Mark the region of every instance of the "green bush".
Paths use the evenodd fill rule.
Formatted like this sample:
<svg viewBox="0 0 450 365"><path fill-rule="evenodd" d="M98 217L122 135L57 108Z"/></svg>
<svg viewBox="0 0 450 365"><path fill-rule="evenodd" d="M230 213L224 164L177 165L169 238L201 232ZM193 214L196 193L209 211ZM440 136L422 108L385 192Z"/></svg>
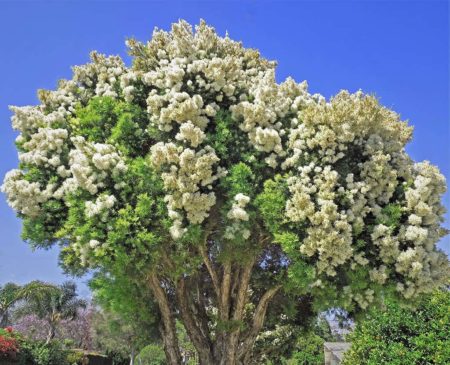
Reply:
<svg viewBox="0 0 450 365"><path fill-rule="evenodd" d="M66 359L67 359L68 364L72 365L76 365L81 364L85 356L83 351L79 350L70 350L67 355Z"/></svg>
<svg viewBox="0 0 450 365"><path fill-rule="evenodd" d="M372 310L366 319L358 324L354 332L349 336L352 346L345 356L343 365L359 365L401 365L450 364L450 292L446 290L436 292L432 295L423 299L415 310L403 308L394 303L388 303L385 310Z"/></svg>
<svg viewBox="0 0 450 365"><path fill-rule="evenodd" d="M313 333L308 333L310 334L305 334L298 337L296 342L295 347L289 359L284 359L282 362L283 365L322 365L324 362L324 352L323 348L324 340L320 337Z"/></svg>
<svg viewBox="0 0 450 365"><path fill-rule="evenodd" d="M139 360L139 364L146 365L165 365L166 363L166 359L164 351L161 345L151 344L142 349L139 355L138 356Z"/></svg>
<svg viewBox="0 0 450 365"><path fill-rule="evenodd" d="M20 343L20 347L18 359L18 365L72 365L67 360L68 352L60 341L52 341L48 344L41 341L33 341L25 339L22 339Z"/></svg>

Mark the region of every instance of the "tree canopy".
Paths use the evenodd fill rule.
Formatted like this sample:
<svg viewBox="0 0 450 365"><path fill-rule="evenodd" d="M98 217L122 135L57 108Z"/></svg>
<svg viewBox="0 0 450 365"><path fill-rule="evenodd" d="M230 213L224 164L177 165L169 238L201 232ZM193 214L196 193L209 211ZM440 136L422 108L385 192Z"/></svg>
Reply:
<svg viewBox="0 0 450 365"><path fill-rule="evenodd" d="M73 270L98 269L126 270L128 276L150 291L158 306L166 355L170 364L182 363L175 328L177 316L183 323L202 364L250 364L253 346L269 315L282 321L301 321L303 309L315 310L338 307L351 311L362 310L386 297L412 300L444 283L449 273L448 259L435 245L444 234L441 195L447 190L444 176L429 162L414 163L403 149L412 136L412 128L394 112L381 105L373 95L343 91L328 100L318 94L310 95L306 82L299 83L290 78L279 84L275 77L275 63L228 37L221 37L203 21L194 29L182 20L172 26L171 31L155 30L147 44L130 38L126 43L133 62L129 67L119 57L91 53L92 62L73 68L73 79L60 81L56 90L39 90L40 106L11 107L13 127L18 130L19 168L8 173L2 186L9 203L23 220L23 237L38 248L61 244L63 265ZM281 315L290 307L287 318Z"/></svg>

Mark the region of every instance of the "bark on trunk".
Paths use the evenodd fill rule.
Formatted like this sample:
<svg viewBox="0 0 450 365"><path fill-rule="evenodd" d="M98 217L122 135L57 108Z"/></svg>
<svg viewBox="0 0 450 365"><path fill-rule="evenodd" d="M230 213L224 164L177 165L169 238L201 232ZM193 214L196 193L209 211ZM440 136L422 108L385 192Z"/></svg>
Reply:
<svg viewBox="0 0 450 365"><path fill-rule="evenodd" d="M250 362L252 354L252 350L257 337L263 326L268 305L271 300L276 294L281 287L281 284L268 290L261 298L255 311L253 318L252 325L247 334L243 337L242 342L239 347L238 358L244 365Z"/></svg>
<svg viewBox="0 0 450 365"><path fill-rule="evenodd" d="M222 357L221 364L226 365L235 365L237 362L237 355L239 335L241 330L240 325L243 319L244 309L253 265L253 261L240 270L242 271L239 279L240 283L237 291L232 318L234 326L238 326L226 335L227 339L225 347L225 352Z"/></svg>
<svg viewBox="0 0 450 365"><path fill-rule="evenodd" d="M160 310L163 324L160 327L161 334L163 339L164 349L168 363L168 365L181 365L182 363L180 350L176 333L175 320L171 310L167 296L164 289L161 287L161 283L156 273L152 273L149 278L151 290L152 289Z"/></svg>
<svg viewBox="0 0 450 365"><path fill-rule="evenodd" d="M50 328L47 337L46 342L47 344L50 343L51 340L53 340L56 334L56 329L54 324L50 324Z"/></svg>
<svg viewBox="0 0 450 365"><path fill-rule="evenodd" d="M242 264L228 260L220 263L214 262L208 251L207 239L198 250L204 265L203 270L196 274L182 276L175 281L170 283L170 291L175 295L177 313L181 318L187 333L196 350L201 365L246 365L250 363L254 344L264 322L268 305L281 286L275 286L262 295L257 305L248 329L243 331L245 307L248 302L247 294L250 285L253 268L257 260L257 255L249 262ZM160 310L162 321L160 330L162 335L166 355L169 365L183 365L183 359L181 355L175 328L175 314L172 310L167 294L168 289L156 273L151 273L149 282ZM219 324L213 335L208 325L209 320L206 308L211 305L215 306L218 310L217 317ZM174 265L168 254L162 256L165 269L174 270ZM200 275L209 275L206 278Z"/></svg>
<svg viewBox="0 0 450 365"><path fill-rule="evenodd" d="M208 336L203 333L197 320L193 315L193 305L190 301L189 295L187 292L185 279L181 278L177 284L177 297L179 308L187 333L198 353L199 359L201 365L208 365L214 363L212 351L211 352L212 347Z"/></svg>

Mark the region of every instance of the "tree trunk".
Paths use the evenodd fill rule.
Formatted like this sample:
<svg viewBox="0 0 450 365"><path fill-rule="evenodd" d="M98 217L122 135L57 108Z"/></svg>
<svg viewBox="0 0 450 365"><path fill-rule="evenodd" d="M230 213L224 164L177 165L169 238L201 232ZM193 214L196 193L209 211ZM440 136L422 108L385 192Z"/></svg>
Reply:
<svg viewBox="0 0 450 365"><path fill-rule="evenodd" d="M50 323L50 328L47 336L46 343L47 344L51 342L51 340L53 340L56 334L56 328L54 324Z"/></svg>
<svg viewBox="0 0 450 365"><path fill-rule="evenodd" d="M130 358L130 365L134 365L135 361L135 350L134 347L131 351Z"/></svg>
<svg viewBox="0 0 450 365"><path fill-rule="evenodd" d="M196 351L200 365L246 365L250 363L253 353L253 347L257 337L263 326L269 303L279 290L281 285L274 286L266 291L255 305L252 317L248 319L248 314L245 309L249 302L248 293L251 286L252 272L258 260L259 254L255 252L252 258L244 262L237 262L233 260L218 261L209 253L208 242L206 237L204 242L197 248L199 256L203 261L202 269L195 272L182 274L178 279L173 279L172 273L176 270L175 264L167 252L162 252L160 274L152 273L149 278L149 283L159 307L162 321L160 328L167 360L169 365L180 365L184 364L178 342L175 326L175 319L178 315L186 330L188 336ZM217 313L212 320L207 313L210 308L217 308ZM210 329L211 321L218 321L216 328ZM166 269L168 276L162 281L162 276ZM175 303L170 302L175 299Z"/></svg>
<svg viewBox="0 0 450 365"><path fill-rule="evenodd" d="M6 309L3 313L3 311L0 311L0 328L4 328L9 325L9 319L8 312Z"/></svg>
<svg viewBox="0 0 450 365"><path fill-rule="evenodd" d="M153 292L161 313L162 321L162 325L160 326L160 330L164 345L164 349L168 363L168 365L182 365L181 355L178 343L178 339L176 334L175 319L172 313L168 299L164 289L161 285L161 283L155 272L151 273L149 279L150 286Z"/></svg>
<svg viewBox="0 0 450 365"><path fill-rule="evenodd" d="M201 365L208 365L214 363L212 349L212 345L209 338L209 333L204 333L201 328L201 324L198 322L202 319L197 316L194 317L194 305L190 302L189 293L187 292L185 279L183 278L178 281L177 289L176 289L179 308L187 333L198 353L199 357L199 361Z"/></svg>

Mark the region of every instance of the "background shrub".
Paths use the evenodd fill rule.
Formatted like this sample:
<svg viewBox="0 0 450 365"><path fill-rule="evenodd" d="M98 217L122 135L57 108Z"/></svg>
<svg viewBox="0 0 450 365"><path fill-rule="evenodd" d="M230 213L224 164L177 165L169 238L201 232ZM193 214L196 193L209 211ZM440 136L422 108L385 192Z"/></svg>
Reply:
<svg viewBox="0 0 450 365"><path fill-rule="evenodd" d="M423 299L415 310L404 308L394 303L387 303L385 310L378 309L371 311L367 319L358 324L354 332L349 337L353 347L345 354L344 365L352 365L356 364L367 365L380 365L384 364L395 365L450 364L450 292L446 290L441 290Z"/></svg>
<svg viewBox="0 0 450 365"><path fill-rule="evenodd" d="M41 341L24 340L23 338L20 345L18 360L19 365L72 365L67 361L68 351L62 344L60 341L52 341L48 343Z"/></svg>
<svg viewBox="0 0 450 365"><path fill-rule="evenodd" d="M296 365L300 364L305 365L322 365L324 362L324 339L317 335L313 333L308 333L297 338L294 349L290 358L282 362L283 365Z"/></svg>
<svg viewBox="0 0 450 365"><path fill-rule="evenodd" d="M164 351L161 345L151 344L142 349L138 357L139 359L139 364L146 365L165 365L166 363L166 359Z"/></svg>

